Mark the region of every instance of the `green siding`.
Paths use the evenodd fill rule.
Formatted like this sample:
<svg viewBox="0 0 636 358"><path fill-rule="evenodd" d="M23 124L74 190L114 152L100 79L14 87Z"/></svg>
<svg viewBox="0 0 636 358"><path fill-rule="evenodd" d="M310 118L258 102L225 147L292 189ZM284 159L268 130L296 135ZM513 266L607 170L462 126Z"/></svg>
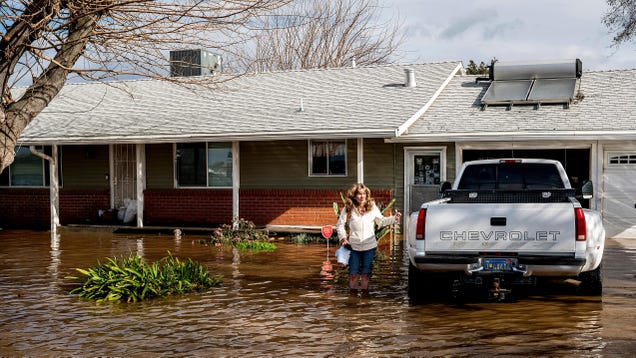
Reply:
<svg viewBox="0 0 636 358"><path fill-rule="evenodd" d="M106 189L110 188L109 179L109 150L107 145L100 146L96 145L92 146L62 146L60 150L62 154L61 169L63 177L63 187L66 189Z"/></svg>
<svg viewBox="0 0 636 358"><path fill-rule="evenodd" d="M249 189L270 188L308 189L312 188L333 189L343 189L351 185L357 179L356 166L356 140L347 140L347 176L319 177L309 177L308 172L308 140L295 141L253 142L242 142L240 148L241 188Z"/></svg>
<svg viewBox="0 0 636 358"><path fill-rule="evenodd" d="M149 189L165 189L174 187L174 175L173 144L147 144L145 148L146 158L146 187Z"/></svg>

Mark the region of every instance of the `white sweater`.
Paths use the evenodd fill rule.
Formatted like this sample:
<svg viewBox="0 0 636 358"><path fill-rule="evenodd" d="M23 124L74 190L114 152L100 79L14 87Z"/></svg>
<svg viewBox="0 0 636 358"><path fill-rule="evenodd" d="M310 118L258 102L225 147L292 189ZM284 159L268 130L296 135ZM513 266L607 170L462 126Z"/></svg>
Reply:
<svg viewBox="0 0 636 358"><path fill-rule="evenodd" d="M360 251L365 251L377 247L377 241L375 237L374 223L381 227L390 225L395 223L395 216L384 217L382 214L375 204L374 204L371 210L362 215L355 208L352 212L349 222L349 235L348 240L353 250ZM347 212L345 207L340 214L336 227L337 232L340 240L347 237L345 226L347 219Z"/></svg>

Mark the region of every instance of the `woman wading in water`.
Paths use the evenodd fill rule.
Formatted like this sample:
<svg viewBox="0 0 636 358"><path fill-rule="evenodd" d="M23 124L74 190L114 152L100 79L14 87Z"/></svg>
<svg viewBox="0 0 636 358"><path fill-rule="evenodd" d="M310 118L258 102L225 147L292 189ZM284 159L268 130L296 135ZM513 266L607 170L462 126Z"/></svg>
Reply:
<svg viewBox="0 0 636 358"><path fill-rule="evenodd" d="M336 227L341 245L349 245L351 250L349 262L349 272L350 276L349 285L352 292L359 290L368 291L368 287L377 245L374 223L381 227L393 224L399 221L401 215L398 211L394 216L384 217L371 196L370 188L361 183L356 183L347 193L345 206L341 212Z"/></svg>

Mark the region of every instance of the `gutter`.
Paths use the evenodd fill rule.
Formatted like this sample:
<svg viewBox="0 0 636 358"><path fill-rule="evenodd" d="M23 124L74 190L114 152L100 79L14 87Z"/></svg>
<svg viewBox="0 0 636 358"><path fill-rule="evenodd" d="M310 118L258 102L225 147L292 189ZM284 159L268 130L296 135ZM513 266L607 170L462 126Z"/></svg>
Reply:
<svg viewBox="0 0 636 358"><path fill-rule="evenodd" d="M454 77L463 69L461 61L452 72L450 75L442 84L432 96L426 104L421 108L405 122L396 129L395 130L394 137L397 138L404 134L412 124L416 121L428 110Z"/></svg>
<svg viewBox="0 0 636 358"><path fill-rule="evenodd" d="M330 131L292 131L252 133L248 134L240 133L190 134L176 135L172 134L166 135L148 135L128 136L124 137L118 136L109 136L87 137L76 136L52 137L41 137L31 140L27 137L19 140L20 145L49 145L54 142L59 145L86 144L143 144L185 142L216 141L259 141L282 140L327 139L332 139L336 138L345 139L350 139L362 137L367 138L388 138L393 137L394 132L394 128L386 128L382 129L367 129L353 130L353 129Z"/></svg>
<svg viewBox="0 0 636 358"><path fill-rule="evenodd" d="M503 142L513 140L525 141L540 140L609 140L613 141L620 140L636 140L636 130L630 130L628 131L561 131L539 132L526 132L522 133L500 132L450 133L427 134L415 135L408 135L397 138L390 138L385 140L386 143L438 142L460 142L464 141Z"/></svg>

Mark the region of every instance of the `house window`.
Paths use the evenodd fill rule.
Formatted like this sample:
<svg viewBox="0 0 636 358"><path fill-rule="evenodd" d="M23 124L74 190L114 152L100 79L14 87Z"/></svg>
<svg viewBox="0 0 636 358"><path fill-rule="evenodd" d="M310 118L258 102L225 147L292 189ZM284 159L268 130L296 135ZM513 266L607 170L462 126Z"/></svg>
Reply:
<svg viewBox="0 0 636 358"><path fill-rule="evenodd" d="M321 141L311 140L309 146L310 146L309 167L311 176L344 176L347 174L346 167L346 140L326 141Z"/></svg>
<svg viewBox="0 0 636 358"><path fill-rule="evenodd" d="M14 162L0 174L0 186L21 186L40 187L49 185L48 171L48 165L45 160L31 153L29 147L20 147L15 154ZM42 151L43 147L39 146L36 150ZM50 150L46 151L50 156Z"/></svg>
<svg viewBox="0 0 636 358"><path fill-rule="evenodd" d="M176 151L177 163L176 167L177 183L179 187L232 187L232 147L231 143L183 143L177 144Z"/></svg>

